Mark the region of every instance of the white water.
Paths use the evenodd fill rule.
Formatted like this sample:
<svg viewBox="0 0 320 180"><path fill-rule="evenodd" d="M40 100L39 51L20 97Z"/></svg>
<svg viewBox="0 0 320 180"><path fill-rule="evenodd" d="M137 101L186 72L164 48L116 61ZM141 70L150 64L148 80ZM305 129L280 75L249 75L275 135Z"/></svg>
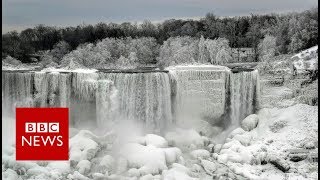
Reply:
<svg viewBox="0 0 320 180"><path fill-rule="evenodd" d="M158 132L166 127L172 123L171 103L170 90L170 85L169 78L168 74L164 73L135 73L131 74L125 73L100 73L101 79L107 79L113 81L116 89L118 90L117 97L119 104L119 120L129 120L137 122L145 126L146 130L152 130Z"/></svg>
<svg viewBox="0 0 320 180"><path fill-rule="evenodd" d="M222 116L226 113L227 95L227 89L228 77L231 71L225 67L219 66L194 66L190 67L186 66L181 66L179 67L169 68L171 79L175 87L173 89L174 98L173 99L173 105L175 114L175 118L178 123L183 126L192 126L196 120L197 121L202 120L207 121L212 124L216 124L223 120Z"/></svg>
<svg viewBox="0 0 320 180"><path fill-rule="evenodd" d="M231 125L233 127L239 127L242 120L247 116L255 112L255 108L259 107L258 106L259 101L259 76L258 71L254 70L256 71L247 72L231 73L230 76L230 93L231 105L230 103L231 115L230 113Z"/></svg>
<svg viewBox="0 0 320 180"><path fill-rule="evenodd" d="M70 118L71 126L82 128L96 127L107 129L114 124L129 121L141 125L146 132L158 133L171 127L174 123L188 125L193 121L204 120L213 125L220 125L230 120L233 127L239 126L241 121L248 115L254 112L258 104L259 87L257 71L232 74L228 68L220 66L182 66L169 69L169 73L162 72L142 73L119 73L85 72L3 72L2 83L2 98L3 112L14 117L14 107L18 106L54 107L52 106L70 107Z"/></svg>
<svg viewBox="0 0 320 180"><path fill-rule="evenodd" d="M3 115L7 115L13 117L14 117L15 111L14 112L15 107L29 107L33 106L33 85L32 87L33 81L33 74L31 73L2 73L2 101Z"/></svg>

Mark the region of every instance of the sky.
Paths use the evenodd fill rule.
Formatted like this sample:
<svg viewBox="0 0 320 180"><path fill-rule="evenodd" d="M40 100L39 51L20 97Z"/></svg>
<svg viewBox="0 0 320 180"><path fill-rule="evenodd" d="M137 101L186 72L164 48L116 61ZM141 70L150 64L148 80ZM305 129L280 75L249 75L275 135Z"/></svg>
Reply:
<svg viewBox="0 0 320 180"><path fill-rule="evenodd" d="M26 28L41 24L57 26L61 27L68 26L75 26L81 24L95 24L99 22L112 22L119 23L127 21L132 22L141 22L144 20L149 20L153 22L159 22L164 20L173 18L178 19L198 19L205 16L209 11L219 16L234 16L256 14L277 13L298 12L318 6L318 0L2 0L2 33L14 30L20 31Z"/></svg>

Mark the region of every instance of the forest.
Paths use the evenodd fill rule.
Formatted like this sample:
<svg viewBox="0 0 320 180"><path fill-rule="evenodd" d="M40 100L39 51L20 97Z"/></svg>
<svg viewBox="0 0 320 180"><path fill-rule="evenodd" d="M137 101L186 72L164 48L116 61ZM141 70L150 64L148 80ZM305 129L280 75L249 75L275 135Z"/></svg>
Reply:
<svg viewBox="0 0 320 180"><path fill-rule="evenodd" d="M72 60L88 67L101 67L136 66L156 63L163 66L181 63L189 63L194 62L218 64L232 61L231 48L252 48L254 53L254 61L262 61L276 55L295 53L307 48L317 45L318 33L318 7L298 13L273 14L227 17L219 17L213 13L209 13L199 20L191 20L171 19L155 24L147 20L140 24L127 22L119 24L102 22L95 25L82 24L75 27L56 27L44 25L38 25L33 28L29 28L20 32L12 31L2 35L2 60L8 63L17 60L27 64L39 60L45 65L49 64L60 65ZM34 55L39 56L39 59L34 59Z"/></svg>

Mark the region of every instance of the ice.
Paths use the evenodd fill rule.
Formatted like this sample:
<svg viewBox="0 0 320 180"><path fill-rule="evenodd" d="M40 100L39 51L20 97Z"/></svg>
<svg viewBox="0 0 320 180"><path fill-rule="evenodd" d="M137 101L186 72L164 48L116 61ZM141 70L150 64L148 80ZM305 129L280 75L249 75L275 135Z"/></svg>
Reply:
<svg viewBox="0 0 320 180"><path fill-rule="evenodd" d="M246 131L250 131L257 127L259 119L257 115L256 114L252 114L248 116L241 122L241 127Z"/></svg>
<svg viewBox="0 0 320 180"><path fill-rule="evenodd" d="M72 137L69 142L70 152L70 160L73 161L78 162L82 160L89 160L93 158L97 152L99 147L97 142L94 141L93 138L94 137L92 133L88 131L84 130L81 130L78 134Z"/></svg>
<svg viewBox="0 0 320 180"><path fill-rule="evenodd" d="M68 161L52 161L48 163L47 168L49 168L51 170L55 170L62 174L62 173L66 173L70 172L71 168L70 167L70 162Z"/></svg>
<svg viewBox="0 0 320 180"><path fill-rule="evenodd" d="M115 159L110 155L104 155L99 164L100 167L103 167L104 172L105 171L109 171L109 172L113 170L115 165Z"/></svg>
<svg viewBox="0 0 320 180"><path fill-rule="evenodd" d="M190 154L194 159L198 159L198 158L202 159L206 159L210 157L210 152L204 149L199 149L197 150L192 150L194 151L190 152Z"/></svg>
<svg viewBox="0 0 320 180"><path fill-rule="evenodd" d="M77 171L82 174L86 174L90 172L91 166L91 162L87 160L82 160L77 164L76 169Z"/></svg>
<svg viewBox="0 0 320 180"><path fill-rule="evenodd" d="M202 138L195 130L191 129L176 129L176 131L172 132L168 132L165 136L169 143L169 145L171 145L175 146L179 148L183 151L189 151L194 150L199 148L203 148L205 145L205 139Z"/></svg>
<svg viewBox="0 0 320 180"><path fill-rule="evenodd" d="M171 147L169 148L165 148L161 149L163 150L165 154L166 162L167 164L171 164L176 162L180 162L181 164L182 158L181 160L182 156L182 153L180 149L176 147Z"/></svg>
<svg viewBox="0 0 320 180"><path fill-rule="evenodd" d="M27 170L27 174L30 176L31 176L41 175L39 174L47 175L48 177L49 171L47 168L41 166L36 166L38 167L34 167Z"/></svg>
<svg viewBox="0 0 320 180"><path fill-rule="evenodd" d="M151 145L152 146L144 146L139 144L133 143L128 143L121 149L120 154L121 156L125 158L128 162L129 167L139 169L140 173L140 174L144 175L149 174L159 174L159 170L160 171L167 169L165 153L159 148L157 148Z"/></svg>
<svg viewBox="0 0 320 180"><path fill-rule="evenodd" d="M2 172L2 178L6 179L7 180L18 180L23 178L19 177L17 173L15 173L17 172L11 169L7 169L6 171Z"/></svg>
<svg viewBox="0 0 320 180"><path fill-rule="evenodd" d="M184 166L179 164L174 164L171 166L173 167L168 170L163 171L162 175L163 179L168 180L181 180L179 179L188 180L194 180L198 178L189 177L190 170Z"/></svg>
<svg viewBox="0 0 320 180"><path fill-rule="evenodd" d="M68 179L73 180L91 180L89 178L83 175L77 171L76 172L75 170L73 174L69 174L67 177Z"/></svg>
<svg viewBox="0 0 320 180"><path fill-rule="evenodd" d="M163 148L168 147L168 143L167 140L160 136L152 134L148 134L144 137L145 139L146 145L149 146L147 145L152 145L159 148Z"/></svg>
<svg viewBox="0 0 320 180"><path fill-rule="evenodd" d="M213 175L213 174L217 169L217 168L216 164L210 161L206 160L201 160L201 164L206 172L211 175Z"/></svg>

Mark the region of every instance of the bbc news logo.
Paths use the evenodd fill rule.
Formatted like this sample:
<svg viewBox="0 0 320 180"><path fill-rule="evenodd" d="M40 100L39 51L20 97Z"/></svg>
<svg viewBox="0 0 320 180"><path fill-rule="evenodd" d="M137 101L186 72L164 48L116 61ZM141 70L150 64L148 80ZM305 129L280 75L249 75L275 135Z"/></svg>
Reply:
<svg viewBox="0 0 320 180"><path fill-rule="evenodd" d="M68 150L69 144L68 139L68 108L16 108L16 160L68 160Z"/></svg>

